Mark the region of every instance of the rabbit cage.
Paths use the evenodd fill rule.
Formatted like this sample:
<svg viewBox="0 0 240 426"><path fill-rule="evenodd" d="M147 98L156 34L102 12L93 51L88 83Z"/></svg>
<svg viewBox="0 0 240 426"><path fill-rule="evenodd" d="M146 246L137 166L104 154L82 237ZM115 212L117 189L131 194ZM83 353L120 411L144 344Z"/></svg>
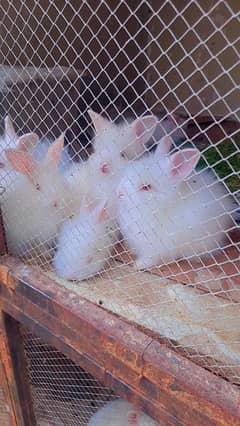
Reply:
<svg viewBox="0 0 240 426"><path fill-rule="evenodd" d="M238 0L181 0L64 1L2 0L0 5L1 27L0 55L1 177L0 290L0 331L0 425L125 425L129 424L190 425L240 425L240 314L239 246L240 130L239 86L240 82L240 10ZM110 156L113 143L116 148L124 129L136 129L136 140L143 138L145 152L140 159L124 158L127 167L154 159L163 141L173 141L172 154L163 153L159 161L170 161L184 151L201 155L197 168L192 172L196 178L207 169L214 171L215 179L204 186L213 195L209 202L225 208L224 198L231 200L228 224L224 229L224 241L202 251L192 250L145 268L137 268L135 247L128 243L123 230L110 244L111 248L100 247L97 252L108 253L102 266L87 279L72 280L55 270L53 261L60 247L59 238L65 223L59 218L53 240L45 236L45 223L52 221L47 214L32 236L27 239L26 222L34 225L36 205L31 204L35 194L25 192L25 199L20 198L22 177L18 160L14 164L10 160L20 152L23 160L30 157L35 166L34 152L38 152L40 165L45 164L54 140L64 131L65 171L56 171L61 181L68 182L68 169L74 185L74 172L88 166L96 154L97 137L107 140L108 148L104 150ZM123 400L132 404L131 408L150 416L141 423L137 415L124 419L124 409L94 421L94 415L111 401ZM203 241L216 238L206 233L196 212L202 208L200 199L191 212L179 213L177 202L169 221L177 219L179 228L184 227L183 215L195 216ZM33 131L41 139L35 151L20 145ZM150 251L150 235L159 233L155 225L150 234L140 228L141 246ZM10 238L12 228L22 231L20 242L14 244ZM152 216L145 212L143 202L140 213L145 223L151 225ZM221 216L227 212L222 210L212 218L221 229ZM144 124L150 117L152 128L147 138L142 136L149 131ZM14 194L14 203L9 211L8 194ZM94 206L83 217L89 219L98 207ZM76 267L83 253L74 251ZM151 185L144 181L141 189L148 193ZM122 194L114 187L114 197L121 200ZM55 182L50 174L45 181L46 186ZM80 212L74 211L66 221L72 221ZM106 216L106 202L99 216ZM114 158L113 169L122 159ZM104 131L99 137L98 132L104 122ZM99 181L93 180L94 191ZM219 192L210 189L216 184ZM87 259L94 262L94 254Z"/></svg>

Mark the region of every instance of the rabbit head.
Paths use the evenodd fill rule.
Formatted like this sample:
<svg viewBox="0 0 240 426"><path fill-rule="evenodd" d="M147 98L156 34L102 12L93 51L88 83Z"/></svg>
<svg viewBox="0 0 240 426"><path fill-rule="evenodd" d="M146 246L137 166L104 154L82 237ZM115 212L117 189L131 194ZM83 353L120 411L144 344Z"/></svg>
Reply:
<svg viewBox="0 0 240 426"><path fill-rule="evenodd" d="M91 158L91 162L102 177L117 174L127 167L127 160L133 159L142 154L145 150L145 145L154 132L157 123L157 119L155 116L151 115L136 119L136 120L129 124L125 124L117 125L107 120L100 115L90 110L88 112L94 124L96 135L94 139L94 152Z"/></svg>
<svg viewBox="0 0 240 426"><path fill-rule="evenodd" d="M166 136L161 141L155 153L150 155L131 164L128 168L117 190L117 195L120 200L128 196L132 197L136 194L143 196L146 202L151 199L153 195L159 199L163 206L168 202L172 200L179 188L179 186L191 173L194 169L200 157L200 152L196 149L185 149L168 156L164 155L167 151L171 141L171 138Z"/></svg>

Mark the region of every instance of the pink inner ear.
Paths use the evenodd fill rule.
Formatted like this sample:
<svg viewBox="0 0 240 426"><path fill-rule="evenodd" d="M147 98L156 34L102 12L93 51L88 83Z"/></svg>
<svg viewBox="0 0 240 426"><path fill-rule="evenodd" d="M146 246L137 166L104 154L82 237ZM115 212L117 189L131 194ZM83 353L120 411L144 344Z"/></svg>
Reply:
<svg viewBox="0 0 240 426"><path fill-rule="evenodd" d="M142 145L146 144L154 132L157 124L157 118L153 115L148 115L150 116L145 116L134 121L133 125L134 133L135 131L135 136L138 140L138 142Z"/></svg>
<svg viewBox="0 0 240 426"><path fill-rule="evenodd" d="M145 128L142 122L141 121L137 121L135 129L137 138L140 138L146 129Z"/></svg>
<svg viewBox="0 0 240 426"><path fill-rule="evenodd" d="M36 164L31 155L26 152L8 149L9 150L5 150L5 154L8 161L14 170L28 176L31 176L36 168Z"/></svg>
<svg viewBox="0 0 240 426"><path fill-rule="evenodd" d="M180 181L188 177L197 164L199 160L200 156L200 152L196 149L186 149L176 153L171 156L171 167L170 176Z"/></svg>

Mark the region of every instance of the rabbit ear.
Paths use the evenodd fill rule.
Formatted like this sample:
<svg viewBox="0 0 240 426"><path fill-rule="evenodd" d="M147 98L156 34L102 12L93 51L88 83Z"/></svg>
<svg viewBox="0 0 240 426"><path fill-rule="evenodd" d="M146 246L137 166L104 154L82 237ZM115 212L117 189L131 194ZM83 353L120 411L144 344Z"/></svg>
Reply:
<svg viewBox="0 0 240 426"><path fill-rule="evenodd" d="M17 141L17 149L21 150L22 151L29 151L38 144L39 140L39 137L34 133L28 133L26 134L21 136Z"/></svg>
<svg viewBox="0 0 240 426"><path fill-rule="evenodd" d="M17 137L10 115L7 115L5 118L4 122L5 130L5 135L10 138L12 139Z"/></svg>
<svg viewBox="0 0 240 426"><path fill-rule="evenodd" d="M161 155L168 154L170 150L173 143L173 139L169 136L165 136L163 137L162 137L158 144L155 154L156 155Z"/></svg>
<svg viewBox="0 0 240 426"><path fill-rule="evenodd" d="M149 115L138 119L133 122L132 124L135 134L135 136L137 140L141 145L145 145L154 133L158 120L156 119L158 118L153 115Z"/></svg>
<svg viewBox="0 0 240 426"><path fill-rule="evenodd" d="M200 152L196 149L185 149L173 154L170 158L170 168L169 172L168 172L171 178L175 183L180 182L190 175L190 174L193 170L197 164L200 158Z"/></svg>
<svg viewBox="0 0 240 426"><path fill-rule="evenodd" d="M14 170L23 174L29 177L31 177L33 173L36 169L37 168L37 164L32 157L28 152L13 150L15 149L6 149L5 153L7 160Z"/></svg>
<svg viewBox="0 0 240 426"><path fill-rule="evenodd" d="M97 214L96 212L95 223L96 224L100 224L104 222L108 217L107 207L108 201L104 201L96 210Z"/></svg>
<svg viewBox="0 0 240 426"><path fill-rule="evenodd" d="M103 132L109 124L109 121L103 117L101 115L90 109L89 108L88 113L91 119L95 129L96 133L99 134Z"/></svg>
<svg viewBox="0 0 240 426"><path fill-rule="evenodd" d="M62 152L64 147L64 140L65 132L63 132L58 139L55 140L50 146L45 157L44 163L56 169L61 159Z"/></svg>

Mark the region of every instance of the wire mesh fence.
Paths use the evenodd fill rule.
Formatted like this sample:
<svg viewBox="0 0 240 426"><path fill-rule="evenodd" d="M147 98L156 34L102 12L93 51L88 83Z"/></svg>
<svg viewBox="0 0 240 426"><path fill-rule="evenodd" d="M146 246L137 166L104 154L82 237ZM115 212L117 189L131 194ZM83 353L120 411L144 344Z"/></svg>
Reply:
<svg viewBox="0 0 240 426"><path fill-rule="evenodd" d="M118 398L109 389L97 381L97 380L67 358L55 348L49 345L38 337L26 331L24 337L25 352L28 363L28 370L33 399L34 409L38 425L45 425L68 426L81 425L86 425L95 412L100 408L104 406L107 402L116 400Z"/></svg>
<svg viewBox="0 0 240 426"><path fill-rule="evenodd" d="M61 8L50 0L47 9L41 1L33 4L26 0L20 6L14 1L1 3L1 115L6 118L1 141L1 205L9 252L41 268L60 283L89 299L160 334L173 347L203 366L237 384L240 378L239 249L239 193L240 183L239 80L240 70L239 9L237 1L144 1L98 2L66 2ZM66 130L65 137L58 136Z"/></svg>

